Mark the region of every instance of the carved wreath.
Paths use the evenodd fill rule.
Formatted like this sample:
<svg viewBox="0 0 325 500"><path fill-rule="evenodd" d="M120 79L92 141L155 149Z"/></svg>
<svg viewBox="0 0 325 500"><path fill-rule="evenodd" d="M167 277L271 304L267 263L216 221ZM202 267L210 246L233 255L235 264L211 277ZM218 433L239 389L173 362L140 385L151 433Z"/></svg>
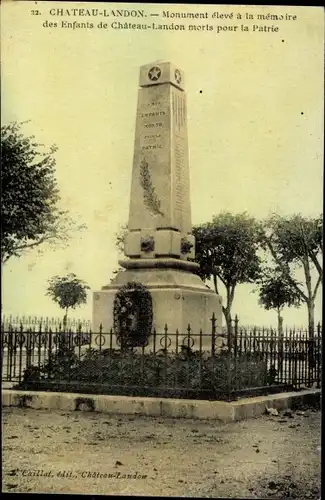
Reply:
<svg viewBox="0 0 325 500"><path fill-rule="evenodd" d="M148 163L145 158L141 161L140 168L140 183L144 191L144 202L149 211L155 215L165 215L161 210L161 203L156 194L155 189L153 185L149 169Z"/></svg>
<svg viewBox="0 0 325 500"><path fill-rule="evenodd" d="M186 239L187 238L182 238L181 241L181 252L182 254L186 254L190 253L192 248L193 248L193 244Z"/></svg>
<svg viewBox="0 0 325 500"><path fill-rule="evenodd" d="M138 346L142 347L148 344L148 339L151 333L153 319L152 302L151 294L145 286L139 283L134 282L130 282L119 289L115 297L113 314L114 318L114 330L118 342L122 349L132 348Z"/></svg>
<svg viewBox="0 0 325 500"><path fill-rule="evenodd" d="M155 244L154 239L152 236L148 236L148 237L141 238L140 245L141 251L146 252L151 252L154 250Z"/></svg>

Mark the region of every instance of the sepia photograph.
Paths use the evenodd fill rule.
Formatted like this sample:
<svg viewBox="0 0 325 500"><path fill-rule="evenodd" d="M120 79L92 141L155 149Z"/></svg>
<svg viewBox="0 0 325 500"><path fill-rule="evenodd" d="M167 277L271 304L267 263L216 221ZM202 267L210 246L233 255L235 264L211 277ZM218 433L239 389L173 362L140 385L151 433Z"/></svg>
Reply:
<svg viewBox="0 0 325 500"><path fill-rule="evenodd" d="M122 496L321 500L321 431L324 118L324 10L319 7L297 6L4 0L1 5L1 262L2 492Z"/></svg>

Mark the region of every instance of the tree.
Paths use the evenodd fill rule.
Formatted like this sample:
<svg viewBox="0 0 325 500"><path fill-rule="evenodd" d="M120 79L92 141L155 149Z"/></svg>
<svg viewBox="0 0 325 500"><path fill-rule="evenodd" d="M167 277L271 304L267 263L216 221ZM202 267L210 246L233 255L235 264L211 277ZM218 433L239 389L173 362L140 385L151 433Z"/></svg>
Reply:
<svg viewBox="0 0 325 500"><path fill-rule="evenodd" d="M21 130L23 123L14 122L1 127L1 210L2 214L1 221L1 264L6 262L13 256L19 257L26 250L37 247L46 242L51 244L66 243L73 229L83 229L84 225L77 226L73 220L69 217L67 212L59 209L60 196L55 177L55 168L56 164L54 156L57 148L52 145L48 150L44 150L44 146L36 142L34 136L26 137Z"/></svg>
<svg viewBox="0 0 325 500"><path fill-rule="evenodd" d="M283 332L283 318L281 315L282 311L285 306L290 307L299 307L301 303L301 298L296 289L286 278L279 269L267 269L260 283L259 290L259 303L267 310L277 310L278 325L278 329L280 336Z"/></svg>
<svg viewBox="0 0 325 500"><path fill-rule="evenodd" d="M86 303L87 299L87 292L90 288L84 281L80 279L73 273L70 273L63 277L55 276L49 280L49 284L46 295L50 296L59 306L60 308L65 310L65 313L63 323L66 327L67 321L68 309L75 309L76 307Z"/></svg>
<svg viewBox="0 0 325 500"><path fill-rule="evenodd" d="M286 280L296 292L302 302L306 304L308 312L308 323L310 339L314 337L315 324L314 317L315 301L319 287L322 282L322 266L319 259L322 253L322 217L310 218L304 217L300 214L284 217L274 214L265 221L263 237L263 246L270 251L276 265L281 271ZM304 283L298 283L295 278L296 273L300 270L304 273ZM317 278L312 280L313 269L316 270Z"/></svg>
<svg viewBox="0 0 325 500"><path fill-rule="evenodd" d="M309 256L319 275L322 284L323 272L322 265L319 259L323 257L323 220L321 216L315 219L310 221L311 223L311 227L312 231L311 232L314 243L308 246L308 250Z"/></svg>
<svg viewBox="0 0 325 500"><path fill-rule="evenodd" d="M261 232L259 223L245 212L234 215L228 212L223 212L213 217L213 221L193 227L193 231L196 241L196 261L201 265L198 273L204 281L212 278L216 293L220 295L219 280L226 287L226 301L223 310L228 332L228 340L230 339L232 328L231 310L233 303L236 288L239 284L255 282L260 275L261 267L261 259L258 254Z"/></svg>

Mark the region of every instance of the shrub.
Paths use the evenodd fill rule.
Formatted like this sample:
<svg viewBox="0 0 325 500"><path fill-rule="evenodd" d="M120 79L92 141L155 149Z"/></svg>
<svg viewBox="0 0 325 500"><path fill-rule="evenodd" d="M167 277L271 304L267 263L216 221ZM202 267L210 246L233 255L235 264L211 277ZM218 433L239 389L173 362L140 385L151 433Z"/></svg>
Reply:
<svg viewBox="0 0 325 500"><path fill-rule="evenodd" d="M132 350L124 351L113 349L106 349L102 351L90 348L78 358L73 349L64 344L40 369L29 367L25 372L23 383L25 387L34 382L41 382L45 380L55 382L72 382L77 386L96 384L101 387L102 392L119 391L123 394L123 387L128 389L139 395L147 395L150 391L161 394L167 392L174 397L185 397L189 394L198 394L204 391L212 396L222 397L236 389L254 387L266 385L267 369L266 364L263 360L249 355L236 358L223 354L216 356L203 357L199 352L193 352L189 349L184 349L178 354L161 351L157 353L137 353Z"/></svg>
<svg viewBox="0 0 325 500"><path fill-rule="evenodd" d="M23 377L23 383L38 381L41 379L41 370L39 367L33 366L29 366L25 369Z"/></svg>

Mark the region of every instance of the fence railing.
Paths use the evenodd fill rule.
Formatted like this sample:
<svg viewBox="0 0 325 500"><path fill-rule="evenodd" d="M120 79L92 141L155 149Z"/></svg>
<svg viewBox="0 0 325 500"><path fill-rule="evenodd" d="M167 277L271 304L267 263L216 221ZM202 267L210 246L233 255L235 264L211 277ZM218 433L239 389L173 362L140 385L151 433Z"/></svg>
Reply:
<svg viewBox="0 0 325 500"><path fill-rule="evenodd" d="M53 330L63 328L63 317L55 317L32 315L21 315L3 314L1 317L1 330L10 328L29 329L38 330L40 327L42 330L51 328ZM237 314L232 321L233 331L244 331L259 336L275 334L276 335L280 335L276 327L269 326L245 325L240 324ZM71 318L67 317L66 324L69 329L76 331L80 326L84 330L91 330L91 320L82 318ZM293 327L283 326L283 336L286 337L292 336L309 337L309 333L308 328L301 326L302 327L291 326ZM319 321L315 329L315 335L319 335L323 329ZM224 325L221 330L221 334L227 336L227 329Z"/></svg>
<svg viewBox="0 0 325 500"><path fill-rule="evenodd" d="M31 328L35 330L42 329L42 330L51 328L56 329L63 328L63 317L36 316L30 315L7 315L3 314L1 317L1 328L3 329L16 328L20 329L22 328L27 330ZM80 326L84 329L91 329L91 321L87 319L75 318L69 318L65 319L68 329L76 330Z"/></svg>
<svg viewBox="0 0 325 500"><path fill-rule="evenodd" d="M167 324L162 332L153 331L144 344L137 346L124 345L112 330L106 332L100 327L94 332L86 325L80 323L64 329L62 325L52 327L44 321L29 327L3 324L1 330L2 380L15 382L22 388L69 390L73 392L93 392L111 394L149 395L214 399L232 399L240 394L262 391L269 392L276 389L298 389L304 386L321 386L321 329L320 324L311 337L306 336L304 331L299 330L280 335L276 330L259 332L255 329L249 331L236 324L229 338L217 332L215 316L212 316L210 332L194 332L189 324L186 331L169 332Z"/></svg>

